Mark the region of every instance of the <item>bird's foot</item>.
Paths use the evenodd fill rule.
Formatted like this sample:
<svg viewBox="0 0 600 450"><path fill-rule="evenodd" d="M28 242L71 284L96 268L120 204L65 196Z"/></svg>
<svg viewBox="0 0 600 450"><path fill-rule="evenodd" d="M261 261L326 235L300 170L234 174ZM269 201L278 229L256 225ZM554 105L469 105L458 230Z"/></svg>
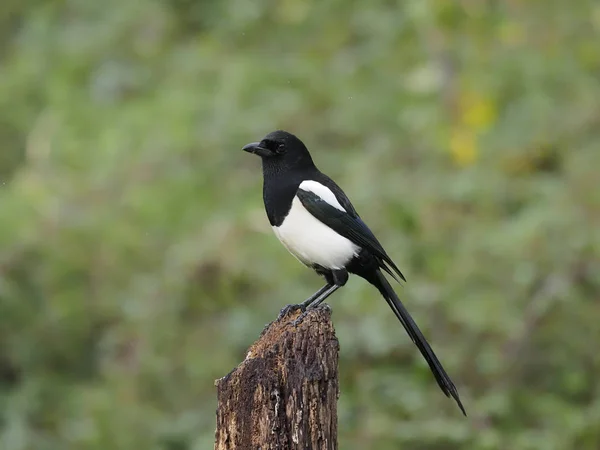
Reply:
<svg viewBox="0 0 600 450"><path fill-rule="evenodd" d="M323 309L331 311L331 308L329 304L322 302L324 303L315 304L317 305L311 304L307 309L307 310L312 309Z"/></svg>
<svg viewBox="0 0 600 450"><path fill-rule="evenodd" d="M298 317L290 323L295 327L296 327L301 324L304 319L308 313L308 312L305 308Z"/></svg>
<svg viewBox="0 0 600 450"><path fill-rule="evenodd" d="M286 306L281 310L277 319L279 321L290 313L295 311L300 310L304 313L306 309L303 305L299 304L291 304Z"/></svg>
<svg viewBox="0 0 600 450"><path fill-rule="evenodd" d="M296 327L300 324L301 324L305 317L306 317L310 310L324 308L322 309L330 310L330 306L325 303L321 303L323 304L318 304L314 306L310 305L302 310L302 312L295 320L291 322L292 325Z"/></svg>

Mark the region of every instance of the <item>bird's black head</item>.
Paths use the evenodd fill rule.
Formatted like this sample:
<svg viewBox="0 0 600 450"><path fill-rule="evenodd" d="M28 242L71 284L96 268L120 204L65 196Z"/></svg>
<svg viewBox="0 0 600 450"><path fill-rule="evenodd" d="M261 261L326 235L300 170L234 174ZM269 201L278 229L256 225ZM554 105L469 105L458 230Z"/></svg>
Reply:
<svg viewBox="0 0 600 450"><path fill-rule="evenodd" d="M279 172L286 169L293 169L310 168L314 167L312 159L308 150L302 141L292 134L281 130L277 130L268 134L259 142L254 142L244 146L243 150L257 155L261 157L264 170L274 171Z"/></svg>

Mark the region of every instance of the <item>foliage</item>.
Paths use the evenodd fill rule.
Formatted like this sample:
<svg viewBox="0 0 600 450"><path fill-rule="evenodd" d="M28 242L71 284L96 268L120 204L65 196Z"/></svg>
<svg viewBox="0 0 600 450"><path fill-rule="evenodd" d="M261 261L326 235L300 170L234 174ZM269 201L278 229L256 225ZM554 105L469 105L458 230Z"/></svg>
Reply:
<svg viewBox="0 0 600 450"><path fill-rule="evenodd" d="M262 328L285 304L302 300L320 286L320 280L290 257L271 234L262 208L259 163L239 149L277 127L295 132L307 143L320 167L339 181L409 279L399 292L458 386L470 418L462 418L454 404L440 393L424 362L383 301L367 283L354 279L330 301L341 345L340 449L596 449L600 447L600 357L596 346L600 339L600 190L598 184L600 121L599 42L600 8L596 2L431 0L386 1L144 0L93 2L89 0L9 0L0 6L0 400L0 448L5 450L112 449L211 449L215 419L214 380L234 367Z"/></svg>

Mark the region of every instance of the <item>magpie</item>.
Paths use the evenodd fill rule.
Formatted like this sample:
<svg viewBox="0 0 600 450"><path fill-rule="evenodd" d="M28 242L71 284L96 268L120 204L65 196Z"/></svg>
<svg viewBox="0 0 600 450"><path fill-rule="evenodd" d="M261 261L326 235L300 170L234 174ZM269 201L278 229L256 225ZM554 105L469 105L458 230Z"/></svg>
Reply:
<svg viewBox="0 0 600 450"><path fill-rule="evenodd" d="M261 156L263 172L263 197L266 214L275 234L288 251L304 264L325 278L326 284L298 306L304 310L317 307L334 292L346 284L350 274L356 274L377 288L427 362L439 386L446 396L454 398L462 413L466 416L458 391L415 322L394 291L382 271L388 274L397 281L406 279L372 232L361 218L344 192L333 180L317 169L306 146L299 138L285 131L279 130L267 134L261 141L245 145L242 150Z"/></svg>

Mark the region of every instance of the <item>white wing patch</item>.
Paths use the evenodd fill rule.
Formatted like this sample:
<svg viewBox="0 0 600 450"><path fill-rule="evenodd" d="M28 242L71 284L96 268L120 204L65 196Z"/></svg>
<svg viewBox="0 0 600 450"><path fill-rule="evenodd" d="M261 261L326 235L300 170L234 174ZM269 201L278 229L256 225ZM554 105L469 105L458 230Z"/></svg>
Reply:
<svg viewBox="0 0 600 450"><path fill-rule="evenodd" d="M314 193L326 202L337 209L346 212L346 211L342 206L337 199L335 195L329 188L318 182L313 180L307 180L302 182L299 186L300 189Z"/></svg>
<svg viewBox="0 0 600 450"><path fill-rule="evenodd" d="M325 268L337 270L343 268L359 252L360 248L314 217L302 204L297 195L293 200L289 213L279 227L273 227L274 232L282 243L295 257L308 266L316 264ZM330 190L316 181L306 181L299 185L301 189L315 193L337 209L344 210Z"/></svg>

